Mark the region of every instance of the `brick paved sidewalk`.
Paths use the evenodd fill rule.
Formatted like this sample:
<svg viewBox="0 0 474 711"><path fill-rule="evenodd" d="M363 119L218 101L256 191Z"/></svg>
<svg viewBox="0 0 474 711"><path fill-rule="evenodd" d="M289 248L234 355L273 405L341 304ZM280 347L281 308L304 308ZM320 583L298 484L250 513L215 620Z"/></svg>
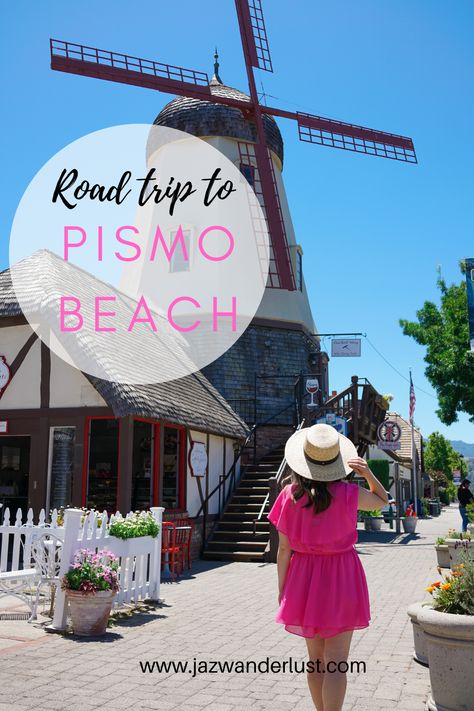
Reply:
<svg viewBox="0 0 474 711"><path fill-rule="evenodd" d="M314 708L310 702L304 674L205 673L194 678L189 674L142 674L139 660L247 660L304 660L305 640L287 633L273 621L276 608L276 566L272 564L234 563L225 564L202 561L195 565L192 576L162 586L163 606L150 615L142 615L108 633L104 641L90 641L47 634L23 622L0 622L0 711L65 710L91 711L110 703L114 709L132 708L170 710L244 711L248 709L267 711L309 710ZM406 610L409 603L422 599L426 585L436 576L435 537L460 524L458 509L453 507L436 519L420 521L418 536L400 536L399 544L379 542L393 539L393 534L361 534L358 548L368 578L372 611L372 624L368 629L355 633L350 658L366 662L367 674L350 675L345 711L365 711L376 710L423 711L430 683L427 670L412 660L412 633Z"/></svg>

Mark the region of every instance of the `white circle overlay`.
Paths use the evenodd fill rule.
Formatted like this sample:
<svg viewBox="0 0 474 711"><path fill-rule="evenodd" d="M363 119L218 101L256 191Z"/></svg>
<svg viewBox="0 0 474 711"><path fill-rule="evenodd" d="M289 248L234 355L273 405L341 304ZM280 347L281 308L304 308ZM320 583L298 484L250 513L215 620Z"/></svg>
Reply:
<svg viewBox="0 0 474 711"><path fill-rule="evenodd" d="M16 297L29 324L56 355L82 372L114 383L143 384L168 382L200 370L226 352L244 332L258 309L267 281L269 261L269 239L265 219L258 198L241 171L237 143L229 141L229 158L206 141L175 129L145 124L113 126L87 135L64 147L43 166L30 183L19 204L12 227L10 241L10 268Z"/></svg>

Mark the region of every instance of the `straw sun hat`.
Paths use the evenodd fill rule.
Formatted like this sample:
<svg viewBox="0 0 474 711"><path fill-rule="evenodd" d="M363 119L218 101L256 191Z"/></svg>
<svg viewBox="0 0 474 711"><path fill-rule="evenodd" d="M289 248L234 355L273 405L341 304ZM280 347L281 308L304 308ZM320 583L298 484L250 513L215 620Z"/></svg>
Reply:
<svg viewBox="0 0 474 711"><path fill-rule="evenodd" d="M302 477L317 481L332 481L344 478L351 472L351 468L347 466L347 461L358 456L356 448L348 438L337 432L335 428L326 424L317 424L308 428L304 428L295 432L288 440L285 447L285 458L290 468Z"/></svg>

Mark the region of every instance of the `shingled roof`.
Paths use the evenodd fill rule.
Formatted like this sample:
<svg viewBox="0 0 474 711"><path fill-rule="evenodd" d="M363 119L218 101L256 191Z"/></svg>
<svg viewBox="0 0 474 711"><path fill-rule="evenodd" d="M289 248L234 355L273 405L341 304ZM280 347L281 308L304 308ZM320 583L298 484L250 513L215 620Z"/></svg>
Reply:
<svg viewBox="0 0 474 711"><path fill-rule="evenodd" d="M245 438L249 431L247 426L200 371L167 382L142 385L116 382L83 373L93 386L98 391L117 417L129 415L141 416L183 425L203 431L238 438ZM35 307L39 312L53 307L55 295L48 292L44 285L45 263L48 269L54 269L55 260L63 261L51 252L43 250L22 261L29 276L24 280L22 298L27 297L29 308ZM22 311L13 287L10 269L0 272L0 323L2 318L22 316ZM112 379L118 368L112 348L110 353L101 353L104 374ZM149 357L157 357L158 341L144 341L144 348L155 348ZM81 275L84 291L90 288L93 277L85 272ZM73 272L78 268L69 263L68 268ZM178 338L174 347L183 348ZM88 342L79 345L87 350ZM183 360L188 356L183 349Z"/></svg>
<svg viewBox="0 0 474 711"><path fill-rule="evenodd" d="M400 441L401 447L399 450L390 451L386 452L391 455L395 460L401 463L412 464L412 430L410 422L403 418L402 416L395 412L387 412L386 417L387 420L395 421L401 427L401 437ZM420 432L415 427L414 434L418 462L422 462L422 444L423 438Z"/></svg>
<svg viewBox="0 0 474 711"><path fill-rule="evenodd" d="M249 96L236 89L226 86L214 78L209 85L212 94L241 101L243 105L242 110L238 107L181 96L174 99L163 107L153 124L181 130L195 136L226 136L256 143L257 139L257 131L255 122L249 117L244 115L245 106L250 100ZM283 140L277 124L271 116L264 114L262 118L268 147L277 155L283 165Z"/></svg>

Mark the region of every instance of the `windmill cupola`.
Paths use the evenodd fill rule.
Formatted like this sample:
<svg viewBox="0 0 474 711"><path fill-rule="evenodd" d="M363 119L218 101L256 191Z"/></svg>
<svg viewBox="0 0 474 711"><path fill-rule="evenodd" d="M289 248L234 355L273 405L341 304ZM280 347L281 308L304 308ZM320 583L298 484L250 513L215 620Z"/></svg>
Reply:
<svg viewBox="0 0 474 711"><path fill-rule="evenodd" d="M182 96L177 96L160 111L153 124L177 129L199 137L211 136L228 137L246 141L257 142L257 131L255 123L251 117L245 115L245 109ZM248 95L236 89L226 86L220 77L218 57L216 49L213 77L209 83L211 94L230 98L244 102L250 101ZM268 115L262 115L268 146L283 164L283 140L279 129L274 119Z"/></svg>

